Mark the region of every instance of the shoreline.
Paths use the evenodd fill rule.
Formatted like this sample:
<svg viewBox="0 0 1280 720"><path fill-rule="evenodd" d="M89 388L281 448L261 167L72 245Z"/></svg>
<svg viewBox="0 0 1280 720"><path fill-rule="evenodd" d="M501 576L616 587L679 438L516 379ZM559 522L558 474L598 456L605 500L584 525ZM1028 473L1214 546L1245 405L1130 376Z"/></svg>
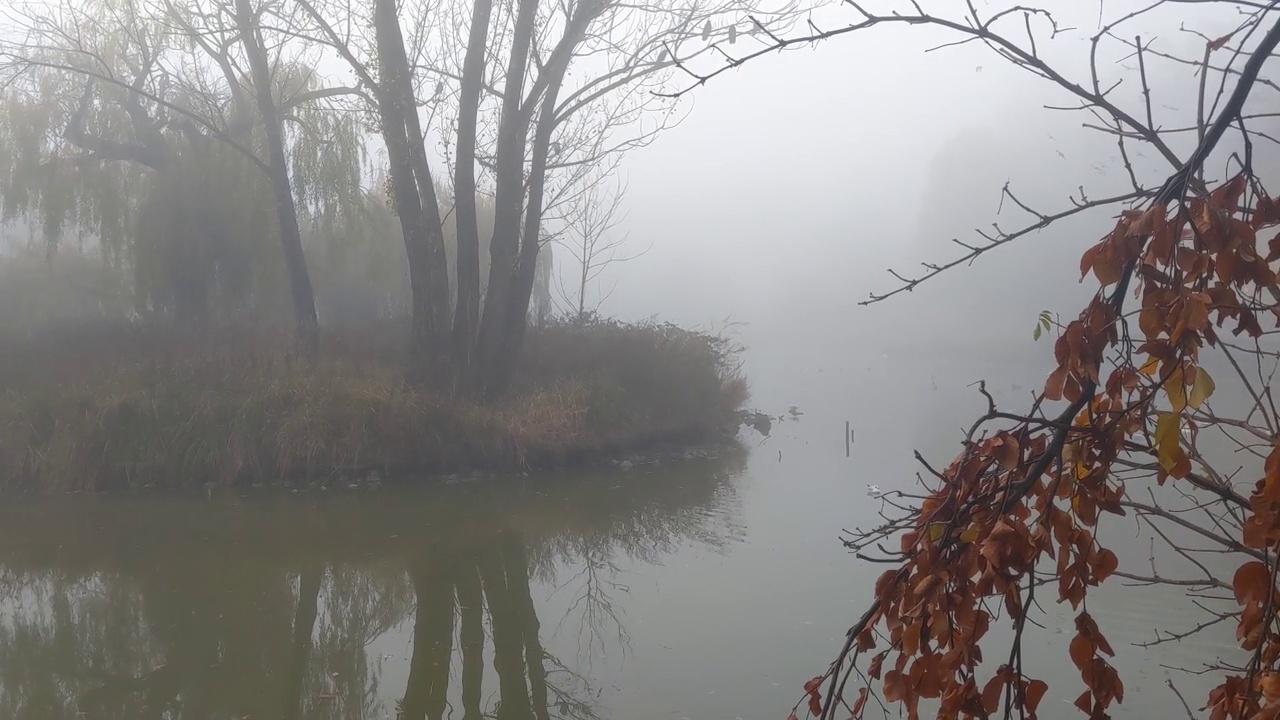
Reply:
<svg viewBox="0 0 1280 720"><path fill-rule="evenodd" d="M722 463L745 458L748 450L735 433L692 444L665 443L636 447L641 449L584 454L567 462L490 470L465 469L448 472L404 469L384 473L381 468L337 469L324 477L302 478L279 478L272 481L250 481L221 485L214 483L199 485L139 485L55 491L26 487L0 489L0 504L10 500L53 499L70 496L107 498L184 496L213 498L230 495L241 496L265 492L289 495L328 492L373 491L381 488L436 487L539 477L550 477L598 472L603 476L633 475L638 478L662 467L685 468L704 463Z"/></svg>
<svg viewBox="0 0 1280 720"><path fill-rule="evenodd" d="M134 355L82 352L76 365L34 350L0 365L0 491L59 495L68 492L278 485L285 487L360 484L372 476L414 478L507 474L642 463L705 453L705 448L735 442L748 392L733 350L717 337L668 325L601 323L543 327L531 333L516 390L499 402L483 402L432 384L410 384L383 337L330 335L337 343L304 363L257 338L215 337L153 343L116 343Z"/></svg>

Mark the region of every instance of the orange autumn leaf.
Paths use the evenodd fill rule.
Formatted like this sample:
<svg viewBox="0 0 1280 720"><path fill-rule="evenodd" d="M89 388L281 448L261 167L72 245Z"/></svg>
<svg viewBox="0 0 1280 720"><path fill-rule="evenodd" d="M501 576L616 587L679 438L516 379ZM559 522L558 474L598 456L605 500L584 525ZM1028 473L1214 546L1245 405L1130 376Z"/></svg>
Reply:
<svg viewBox="0 0 1280 720"><path fill-rule="evenodd" d="M1265 259L1268 263L1273 262L1280 258L1280 233L1278 233L1268 242L1268 253Z"/></svg>
<svg viewBox="0 0 1280 720"><path fill-rule="evenodd" d="M1075 700L1074 705L1084 713L1090 714L1091 718L1097 715L1092 712L1093 704L1093 696L1090 690L1086 690Z"/></svg>
<svg viewBox="0 0 1280 720"><path fill-rule="evenodd" d="M901 670L889 670L885 675L883 683L883 691L885 700L892 702L896 702L903 699L907 690Z"/></svg>
<svg viewBox="0 0 1280 720"><path fill-rule="evenodd" d="M1095 255L1092 269L1099 283L1104 286L1110 285L1119 281L1123 274L1124 261L1115 251L1115 248L1108 242L1099 254Z"/></svg>
<svg viewBox="0 0 1280 720"><path fill-rule="evenodd" d="M854 718L860 718L867 702L869 698L869 689L866 687L861 687L858 692L858 696L852 708L852 714Z"/></svg>
<svg viewBox="0 0 1280 720"><path fill-rule="evenodd" d="M1048 684L1041 680L1032 680L1027 683L1025 691L1026 700L1025 705L1026 710L1034 714L1039 705L1041 700L1048 689Z"/></svg>
<svg viewBox="0 0 1280 720"><path fill-rule="evenodd" d="M1064 394L1064 387L1067 379L1068 369L1064 366L1060 366L1047 379L1043 393L1048 400L1054 401L1058 401L1062 399Z"/></svg>
<svg viewBox="0 0 1280 720"><path fill-rule="evenodd" d="M1251 561L1245 563L1238 568L1233 576L1232 587L1236 598L1239 604L1243 605L1247 603L1259 603L1265 600L1271 590L1271 572L1267 565L1259 561Z"/></svg>
<svg viewBox="0 0 1280 720"><path fill-rule="evenodd" d="M1147 307L1142 309L1139 313L1139 328L1148 339L1153 339L1159 336L1165 327L1165 321L1164 316L1159 308L1151 307Z"/></svg>
<svg viewBox="0 0 1280 720"><path fill-rule="evenodd" d="M1099 582L1105 581L1118 567L1118 558L1115 553L1108 549L1099 550L1098 556L1094 563L1094 577Z"/></svg>
<svg viewBox="0 0 1280 720"><path fill-rule="evenodd" d="M876 654L872 659L869 665L868 674L871 678L879 679L881 675L883 663L888 654L887 650Z"/></svg>
<svg viewBox="0 0 1280 720"><path fill-rule="evenodd" d="M1239 201L1247 188L1247 181L1244 173L1238 173L1229 180L1213 190L1210 194L1210 198L1213 204L1229 213L1235 213L1239 208Z"/></svg>
<svg viewBox="0 0 1280 720"><path fill-rule="evenodd" d="M1076 667L1082 670L1091 663L1094 656L1095 650L1094 646L1091 640L1082 633L1078 633L1073 638L1069 646L1069 653L1072 660Z"/></svg>
<svg viewBox="0 0 1280 720"><path fill-rule="evenodd" d="M1163 219L1166 212L1164 207L1153 204L1134 218L1127 228L1125 233L1127 237L1151 235L1157 228L1157 219Z"/></svg>
<svg viewBox="0 0 1280 720"><path fill-rule="evenodd" d="M987 713L994 713L999 707L999 699L1005 683L1004 670L1003 666L1000 671L987 682L981 694L982 702L983 706Z"/></svg>
<svg viewBox="0 0 1280 720"><path fill-rule="evenodd" d="M1273 703L1280 699L1280 672L1269 672L1262 675L1259 681L1260 688L1267 701Z"/></svg>
<svg viewBox="0 0 1280 720"><path fill-rule="evenodd" d="M820 716L822 712L822 705L820 691L820 687L823 680L823 676L816 676L805 683L804 687L805 691L808 696L808 704L810 713L814 716Z"/></svg>
<svg viewBox="0 0 1280 720"><path fill-rule="evenodd" d="M1091 247L1084 252L1081 258L1080 269L1081 278L1085 277L1093 267L1097 256L1102 249L1103 243L1100 242Z"/></svg>
<svg viewBox="0 0 1280 720"><path fill-rule="evenodd" d="M902 652L908 655L913 655L918 651L920 646L921 626L920 622L913 622L904 628L900 642Z"/></svg>

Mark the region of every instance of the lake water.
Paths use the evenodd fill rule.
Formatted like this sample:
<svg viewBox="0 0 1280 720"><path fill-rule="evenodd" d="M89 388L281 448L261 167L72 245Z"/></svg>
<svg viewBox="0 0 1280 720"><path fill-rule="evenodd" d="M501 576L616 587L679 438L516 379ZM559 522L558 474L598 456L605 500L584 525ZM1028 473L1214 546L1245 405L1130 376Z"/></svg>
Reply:
<svg viewBox="0 0 1280 720"><path fill-rule="evenodd" d="M0 717L17 720L130 719L589 718L723 720L783 720L807 678L819 673L837 650L845 627L861 613L881 567L853 559L838 542L841 529L875 524L879 504L867 496L868 483L886 490L911 488L917 470L912 449L944 465L958 448L959 430L984 404L969 383L984 377L1000 400L1014 406L1040 384L1045 368L966 362L944 357L882 356L879 352L856 356L753 356L750 370L757 406L778 414L795 403L805 414L776 424L769 439L744 435L746 451L706 461L544 477L490 479L431 487L397 485L293 494L261 490L232 495L104 497L11 502L0 510ZM1234 657L1233 626L1148 650L1132 644L1154 639L1153 628L1186 629L1200 621L1189 599L1174 591L1116 587L1092 595L1089 608L1116 647L1127 693L1117 717L1186 716L1166 677L1198 708L1212 679L1169 670ZM1041 718L1078 717L1069 703L1082 688L1066 648L1072 612L1047 598L1040 628L1028 628L1027 672L1051 682ZM1142 572L1149 548L1123 522L1108 530L1111 544L1125 543L1120 566ZM846 419L855 433L849 458L843 438Z"/></svg>

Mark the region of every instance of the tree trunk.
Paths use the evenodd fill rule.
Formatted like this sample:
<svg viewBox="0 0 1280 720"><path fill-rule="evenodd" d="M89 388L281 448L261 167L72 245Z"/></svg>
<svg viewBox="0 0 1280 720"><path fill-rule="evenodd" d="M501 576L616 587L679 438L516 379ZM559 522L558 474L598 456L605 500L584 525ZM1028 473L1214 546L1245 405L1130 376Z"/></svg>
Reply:
<svg viewBox="0 0 1280 720"><path fill-rule="evenodd" d="M420 373L434 366L435 330L427 285L429 255L426 250L420 197L416 190L412 167L409 159L403 121L390 99L380 96L379 105L384 141L387 147L396 213L399 217L409 273L411 295L410 374L421 380Z"/></svg>
<svg viewBox="0 0 1280 720"><path fill-rule="evenodd" d="M394 0L376 0L374 18L380 76L377 98L383 135L388 151L397 213L400 219L409 270L412 300L411 371L415 375L438 367L449 354L447 332L450 297L439 208L429 170L412 87L412 79Z"/></svg>
<svg viewBox="0 0 1280 720"><path fill-rule="evenodd" d="M162 251L166 257L168 279L172 288L173 318L176 326L183 331L204 331L208 327L209 309L208 275L199 251L200 231L191 221L188 206L191 195L185 187L183 171L180 167L175 171L165 170L157 172L169 174L165 182L172 183L172 206L159 208L165 222L160 231L166 242Z"/></svg>
<svg viewBox="0 0 1280 720"><path fill-rule="evenodd" d="M483 596L477 566L474 558L468 558L469 562L459 565L455 579L460 618L460 629L459 636L462 657L461 680L461 699L463 711L463 720L482 720L481 700L484 671L484 659Z"/></svg>
<svg viewBox="0 0 1280 720"><path fill-rule="evenodd" d="M305 673L311 650L314 627L318 612L318 598L324 573L323 568L318 566L305 569L300 577L298 601L294 620L292 649L287 676L282 720L296 720L300 717L302 692L305 678Z"/></svg>
<svg viewBox="0 0 1280 720"><path fill-rule="evenodd" d="M555 107L566 67L562 66L548 69L553 75L544 99L535 133L525 222L523 226L519 259L515 271L514 290L509 299L509 306L506 316L507 327L503 339L503 348L499 358L501 366L493 382L499 391L505 390L518 360L527 328L530 303L537 272L537 260L541 245L541 226L547 166L551 139L556 125Z"/></svg>
<svg viewBox="0 0 1280 720"><path fill-rule="evenodd" d="M411 573L417 599L408 684L402 706L404 720L439 720L443 715L447 700L449 682L455 607L454 589L448 568L422 564L421 560Z"/></svg>
<svg viewBox="0 0 1280 720"><path fill-rule="evenodd" d="M491 248L492 261L479 342L482 355L483 393L491 398L507 392L527 328L531 294L536 281L543 199L550 143L557 121L555 110L559 91L576 47L581 43L590 24L607 8L608 4L597 0L587 0L577 6L525 104L515 103L516 107L509 117L508 96L504 94L503 116L499 130L495 230ZM542 93L542 108L535 136L527 187L522 176L528 130L534 106ZM528 46L520 46L522 16L518 16L511 65L516 65L517 49L527 56ZM527 215L521 228L521 213L527 206ZM523 0L519 8L523 14L527 0ZM504 179L511 184L504 195ZM520 72L525 70L521 59Z"/></svg>
<svg viewBox="0 0 1280 720"><path fill-rule="evenodd" d="M580 274L579 297L577 315L580 320L585 318L585 290L587 286L589 277L589 272L591 267L590 258L589 247L584 244L582 265Z"/></svg>
<svg viewBox="0 0 1280 720"><path fill-rule="evenodd" d="M250 65L258 108L264 124L271 184L277 211L280 237L289 283L298 339L307 353L314 352L318 344L319 332L313 289L305 260L284 145L282 121L272 95L271 70L266 51L259 35L253 11L248 0L236 0L237 18L242 42Z"/></svg>
<svg viewBox="0 0 1280 720"><path fill-rule="evenodd" d="M469 370L470 357L479 318L480 288L480 246L476 203L475 156L478 105L484 77L485 59L492 6L492 0L475 0L471 25L461 81L454 184L454 208L457 228L456 255L457 298L453 328L453 343L457 368L465 375Z"/></svg>
<svg viewBox="0 0 1280 720"><path fill-rule="evenodd" d="M520 216L524 206L525 188L523 173L528 127L523 105L524 82L538 7L538 0L519 0L511 51L507 68L496 152L495 185L495 224L490 246L491 263L482 318L477 341L478 359L476 388L484 395L491 397L503 392L502 373L506 366L501 357L509 324L506 317L514 287L519 252Z"/></svg>
<svg viewBox="0 0 1280 720"><path fill-rule="evenodd" d="M529 572L527 556L523 541L518 535L508 534L503 540L502 547L508 587L513 601L515 614L519 621L523 642L534 720L550 720L548 702L548 691L543 648L540 641L540 626L531 594L528 576Z"/></svg>
<svg viewBox="0 0 1280 720"><path fill-rule="evenodd" d="M497 716L499 720L527 720L531 715L530 700L523 659L522 634L505 570L499 542L495 543L480 559L479 568L488 605L494 646L494 667L498 674L501 705Z"/></svg>

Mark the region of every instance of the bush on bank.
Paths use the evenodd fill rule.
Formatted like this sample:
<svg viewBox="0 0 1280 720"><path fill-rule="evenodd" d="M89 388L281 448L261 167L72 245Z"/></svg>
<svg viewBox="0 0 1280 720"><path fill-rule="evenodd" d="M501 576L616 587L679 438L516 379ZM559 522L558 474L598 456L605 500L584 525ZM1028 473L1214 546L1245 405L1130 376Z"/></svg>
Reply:
<svg viewBox="0 0 1280 720"><path fill-rule="evenodd" d="M734 413L747 399L746 383L737 370L736 348L723 337L652 322L632 324L590 318L533 328L521 359L516 390L503 402L486 406L437 386L405 384L399 339L407 335L396 321L354 330L330 330L316 359L304 363L291 353L281 334L223 330L197 336L132 326L92 324L0 340L0 474L6 489L52 491L344 480L356 478L479 471L504 472L589 461L664 445L695 445L727 437L737 425Z"/></svg>

